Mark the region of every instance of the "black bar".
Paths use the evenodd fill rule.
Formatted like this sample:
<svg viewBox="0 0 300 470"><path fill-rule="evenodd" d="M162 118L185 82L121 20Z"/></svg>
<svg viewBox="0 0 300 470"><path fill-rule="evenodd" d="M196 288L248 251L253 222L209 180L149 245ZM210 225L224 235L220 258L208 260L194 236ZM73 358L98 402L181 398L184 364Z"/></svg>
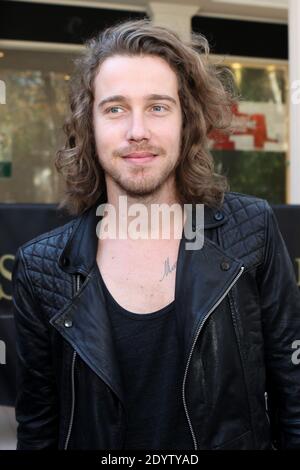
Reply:
<svg viewBox="0 0 300 470"><path fill-rule="evenodd" d="M79 44L96 34L107 27L120 21L130 19L137 19L146 17L146 13L135 11L79 7L60 5L39 4L35 3L0 0L0 39L13 40L20 40L50 42L70 44Z"/></svg>
<svg viewBox="0 0 300 470"><path fill-rule="evenodd" d="M200 16L194 16L192 19L192 31L203 34L208 40L214 53L222 55L225 54L248 57L278 59L288 60L288 26L284 24L270 23L219 18Z"/></svg>

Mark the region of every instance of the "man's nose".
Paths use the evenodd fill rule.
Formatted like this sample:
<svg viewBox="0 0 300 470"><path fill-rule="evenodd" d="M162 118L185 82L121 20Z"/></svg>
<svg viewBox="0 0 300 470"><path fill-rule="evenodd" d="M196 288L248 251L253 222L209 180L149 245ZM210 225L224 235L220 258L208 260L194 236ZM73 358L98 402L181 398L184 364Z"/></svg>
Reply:
<svg viewBox="0 0 300 470"><path fill-rule="evenodd" d="M150 132L147 120L143 112L142 111L138 111L132 113L127 132L127 140L133 140L138 141L146 139L149 140L151 136L151 132Z"/></svg>

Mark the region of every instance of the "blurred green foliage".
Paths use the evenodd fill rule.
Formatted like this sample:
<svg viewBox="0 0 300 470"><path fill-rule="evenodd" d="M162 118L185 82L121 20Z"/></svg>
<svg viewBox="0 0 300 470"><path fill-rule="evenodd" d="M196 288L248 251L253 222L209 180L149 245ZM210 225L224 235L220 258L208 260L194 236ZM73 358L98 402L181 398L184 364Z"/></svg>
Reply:
<svg viewBox="0 0 300 470"><path fill-rule="evenodd" d="M227 176L231 190L264 198L273 204L282 204L286 203L286 165L285 154L276 152L246 151L213 151L212 153L214 158L216 171Z"/></svg>

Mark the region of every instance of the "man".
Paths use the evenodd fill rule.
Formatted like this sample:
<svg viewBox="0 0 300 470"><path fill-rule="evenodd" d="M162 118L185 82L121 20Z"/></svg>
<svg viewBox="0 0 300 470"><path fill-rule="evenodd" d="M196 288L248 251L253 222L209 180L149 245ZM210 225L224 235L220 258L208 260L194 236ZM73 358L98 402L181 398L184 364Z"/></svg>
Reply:
<svg viewBox="0 0 300 470"><path fill-rule="evenodd" d="M209 131L229 125L232 99L215 68L209 63L207 41L199 35L186 45L170 30L153 26L147 19L118 24L90 41L78 63L71 93L71 115L65 126L68 142L57 154L56 166L66 179L66 196L62 204L76 216L71 222L31 241L19 249L13 274L18 360L18 393L16 407L18 425L18 449L249 449L300 448L300 368L294 358L296 340L300 340L300 298L292 265L271 208L265 200L228 191L225 178L215 173L207 142ZM180 218L173 216L168 238L162 237L163 223L158 228L159 237L152 236L156 224L151 216L149 225L143 225L156 204L179 208ZM196 239L202 228L196 209L202 204L204 208L204 242L199 249L187 249L186 225L191 224ZM134 220L136 204L143 207L147 216L140 219L142 238L128 228ZM122 211L123 197L129 209L126 217ZM112 236L115 228L122 231L122 236ZM189 203L193 211L184 211Z"/></svg>

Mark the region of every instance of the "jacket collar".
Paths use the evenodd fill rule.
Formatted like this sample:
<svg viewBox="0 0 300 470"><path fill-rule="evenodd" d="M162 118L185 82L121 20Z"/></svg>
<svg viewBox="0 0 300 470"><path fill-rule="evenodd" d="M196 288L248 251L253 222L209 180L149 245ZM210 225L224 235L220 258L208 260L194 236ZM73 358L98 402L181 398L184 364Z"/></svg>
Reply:
<svg viewBox="0 0 300 470"><path fill-rule="evenodd" d="M100 220L100 216L96 216L96 210L99 205L107 202L107 197L105 192L98 199L95 204L75 219L72 232L59 258L59 266L65 271L71 273L80 273L87 275L91 270L95 262L98 241L96 231L97 224ZM220 209L213 209L205 205L204 208L204 229L206 230L218 227L226 223L228 217L224 210ZM193 230L197 229L195 222L195 214L193 210Z"/></svg>

